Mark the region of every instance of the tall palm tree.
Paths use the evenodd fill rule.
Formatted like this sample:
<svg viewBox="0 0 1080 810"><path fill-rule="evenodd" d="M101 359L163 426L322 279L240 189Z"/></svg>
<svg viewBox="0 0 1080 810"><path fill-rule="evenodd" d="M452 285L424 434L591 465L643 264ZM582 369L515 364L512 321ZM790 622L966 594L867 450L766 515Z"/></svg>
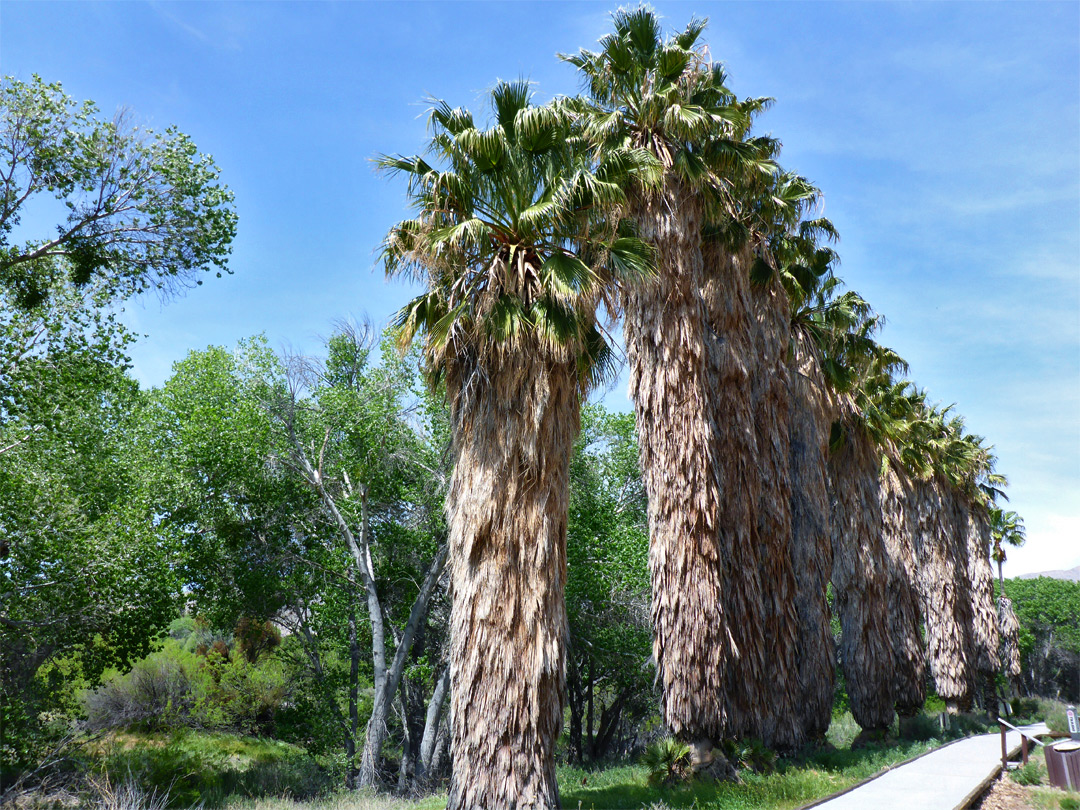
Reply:
<svg viewBox="0 0 1080 810"><path fill-rule="evenodd" d="M972 434L964 434L961 439L965 446L963 475L958 482L966 519L967 571L972 601L972 640L983 708L994 705L994 679L1001 666L1000 651L1001 644L997 605L994 598L993 573L990 561L993 550L993 537L990 510L995 498L1004 495L1005 477L995 472L996 458L982 437Z"/></svg>
<svg viewBox="0 0 1080 810"><path fill-rule="evenodd" d="M728 701L739 660L764 656L760 642L739 644L739 634L754 631L760 595L749 592L745 606L725 609L724 576L734 570L756 571L756 566L732 565L734 552L756 553L753 543L756 473L745 349L738 348L725 366L711 327L704 290L709 278L700 240L703 227L730 198L729 178L746 171L748 163L771 173L772 167L756 147L743 142L748 110L725 88L723 70L709 61L699 40L706 23L695 20L676 36L664 40L656 14L645 7L613 14L614 32L599 40L600 49L562 57L581 70L589 98L576 103L587 137L601 150L634 146L648 150L664 168L658 188L632 187L629 210L641 236L656 247L656 277L623 293L624 328L643 470L650 508L650 569L653 591L654 652L663 693L662 709L665 722L675 735L693 743L699 756L729 732ZM738 333L750 335L749 308L739 302ZM735 435L735 452L727 458L718 434ZM718 425L718 400L732 404Z"/></svg>
<svg viewBox="0 0 1080 810"><path fill-rule="evenodd" d="M1017 512L1005 509L993 503L988 510L991 527L993 547L992 558L996 562L999 587L1004 595L1003 563L1008 558L1004 546L1022 547L1026 541L1026 532L1022 518ZM1008 501L1003 492L999 497Z"/></svg>
<svg viewBox="0 0 1080 810"><path fill-rule="evenodd" d="M884 527L880 492L883 457L895 451L906 410L906 382L895 382L893 372L907 368L901 359L886 348L875 347L863 361L860 382L841 404L841 418L834 426L835 438L829 460L835 606L841 622L841 662L855 719L867 734L886 730L894 717L893 673L896 667L888 610L888 558L883 540Z"/></svg>
<svg viewBox="0 0 1080 810"><path fill-rule="evenodd" d="M493 123L479 129L468 112L437 101L430 113L430 157L383 157L379 166L407 177L416 218L396 224L385 239L383 256L388 274L414 273L428 288L398 314L403 346L421 332L430 380L444 382L451 412L455 463L446 504L450 531L452 780L448 807L554 808L559 804L554 765L555 744L564 720L566 615L564 599L569 462L583 394L611 370L611 352L595 317L611 281L648 273L649 252L638 239L619 234L616 225L628 174L651 172L648 156L627 149L607 151L598 165L588 165L574 143L565 117L556 108L532 106L527 82L499 83L491 93Z"/></svg>
<svg viewBox="0 0 1080 810"><path fill-rule="evenodd" d="M1019 624L1011 602L1006 593L1002 565L1006 558L1005 545L1022 546L1027 538L1022 518L1015 512L993 505L989 509L989 513L993 542L993 558L997 564L999 585L998 611L999 633L1001 640L1000 652L1002 665L1002 673L1014 690L1021 672L1019 650Z"/></svg>
<svg viewBox="0 0 1080 810"><path fill-rule="evenodd" d="M883 540L887 564L887 608L894 665L892 686L894 705L902 719L915 715L925 703L925 651L921 633L922 619L921 603L915 582L917 566L913 542L913 522L914 492L912 482L898 460L890 459L881 477L880 493L883 522Z"/></svg>
<svg viewBox="0 0 1080 810"><path fill-rule="evenodd" d="M921 443L920 421L925 410L925 393L905 382L898 412L904 422L897 436L896 452L885 456L881 478L880 491L884 528L883 539L888 562L888 611L895 666L893 682L895 708L902 719L915 715L924 705L926 693L925 661L926 653L922 633L923 615L921 594L918 587L918 559L915 553L914 535L917 518L917 506L914 481L927 467L925 448Z"/></svg>
<svg viewBox="0 0 1080 810"><path fill-rule="evenodd" d="M733 358L746 357L750 394L750 416L757 453L743 453L741 459L757 457L758 487L746 490L758 498L752 507L752 542L746 545L758 553L755 561L742 545L731 549L733 573L727 577L730 594L759 593L757 639L744 629L742 640L747 647L767 653L738 670L735 681L743 693L733 704L733 731L743 736L757 736L773 747L793 749L805 742L807 728L801 717L799 577L793 559L791 432L791 375L788 362L792 338L792 303L788 289L804 258L815 251L817 237L834 234L830 222L803 219L816 205L820 192L801 177L788 173L769 175L756 171L738 181L738 216L714 224L706 233L706 267L712 271L707 288L710 319L716 346L731 368ZM716 400L718 424L724 424L733 410L730 393L727 400ZM779 144L761 138L753 140L763 156L774 158ZM729 428L720 434L729 444L722 456L738 460L729 446L742 434ZM747 341L739 324L745 299L752 330ZM822 637L829 647L828 618L808 638ZM759 577L747 589L745 571L755 569ZM737 350L741 340L751 345L740 354ZM821 601L825 600L825 579L821 584ZM812 569L819 561L803 559ZM754 712L737 711L749 706Z"/></svg>
<svg viewBox="0 0 1080 810"><path fill-rule="evenodd" d="M970 705L975 677L972 660L972 600L967 568L966 518L957 505L958 492L955 480L949 479L959 468L957 452L963 449L955 440L956 424L949 415L949 409L929 408L918 425L929 460L925 474L916 484L915 552L919 560L918 585L923 604L928 660L938 695L944 699L950 711L966 710Z"/></svg>
<svg viewBox="0 0 1080 810"><path fill-rule="evenodd" d="M792 556L796 577L795 601L800 623L797 657L801 698L797 706L801 724L808 739L822 739L830 723L834 699L836 661L827 591L832 572L833 559L827 465L831 427L837 415L837 398L850 391L855 378L844 359L856 355L865 325L872 322L872 312L866 301L853 291L842 291L842 284L832 271L838 259L832 249L819 244L812 226L797 240L792 240L792 253L781 274L791 305L791 345L788 356L791 391L790 448ZM832 226L820 222L821 234L836 239Z"/></svg>

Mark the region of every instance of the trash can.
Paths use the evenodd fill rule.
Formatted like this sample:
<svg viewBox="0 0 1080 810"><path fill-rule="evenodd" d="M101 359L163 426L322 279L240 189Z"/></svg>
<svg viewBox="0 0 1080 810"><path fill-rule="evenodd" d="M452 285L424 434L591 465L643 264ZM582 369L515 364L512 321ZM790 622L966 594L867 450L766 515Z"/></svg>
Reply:
<svg viewBox="0 0 1080 810"><path fill-rule="evenodd" d="M1053 786L1070 790L1080 790L1080 741L1066 740L1045 746L1045 752L1049 782Z"/></svg>

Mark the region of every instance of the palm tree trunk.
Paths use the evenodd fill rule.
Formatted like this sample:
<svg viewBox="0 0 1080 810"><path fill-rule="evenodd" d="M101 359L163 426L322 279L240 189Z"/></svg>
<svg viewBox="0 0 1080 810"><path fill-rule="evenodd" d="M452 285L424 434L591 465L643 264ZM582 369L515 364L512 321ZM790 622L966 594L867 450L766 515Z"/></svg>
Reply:
<svg viewBox="0 0 1080 810"><path fill-rule="evenodd" d="M1000 639L993 587L993 570L990 564L989 554L992 542L990 521L985 508L977 504L970 504L967 516L968 577L970 581L973 604L973 638L976 666L981 675L991 677L1000 669L1001 663L999 653Z"/></svg>
<svg viewBox="0 0 1080 810"><path fill-rule="evenodd" d="M832 511L833 567L832 578L836 608L841 624L841 663L855 720L867 732L885 730L891 723L894 715L892 678L894 659L888 626L887 584L888 580L887 562L881 538L883 529L879 493L880 454L861 431L849 430L845 445L829 459Z"/></svg>
<svg viewBox="0 0 1080 810"><path fill-rule="evenodd" d="M989 558L992 539L988 512L983 506L965 499L966 515L967 574L972 602L972 619L971 632L975 667L981 708L985 711L996 709L996 694L994 679L1001 666L999 651L1000 641L997 612L993 592L993 573Z"/></svg>
<svg viewBox="0 0 1080 810"><path fill-rule="evenodd" d="M919 561L918 588L923 604L928 658L937 694L945 700L951 712L970 705L971 693L971 677L969 665L969 628L970 603L964 587L958 587L966 577L966 566L959 577L954 538L957 530L947 492L948 483L936 478L916 483L918 511L914 536L916 554Z"/></svg>
<svg viewBox="0 0 1080 810"><path fill-rule="evenodd" d="M792 357L790 369L791 397L790 442L792 559L796 580L795 602L799 623L797 666L801 698L797 710L804 733L808 739L822 739L830 725L835 693L835 651L827 593L833 562L827 477L828 440L831 423L831 407L821 371L813 354L800 343Z"/></svg>
<svg viewBox="0 0 1080 810"><path fill-rule="evenodd" d="M756 329L752 398L760 489L756 513L757 545L759 549L759 573L763 603L759 621L764 632L764 666L759 674L760 688L766 699L756 707L760 723L756 734L770 749L795 750L806 741L797 710L800 694L798 666L799 620L796 604L797 587L792 557L792 536L790 446L790 381L786 362L790 339L790 312L787 295L774 279L769 285L750 285L750 297ZM718 425L725 426L718 415Z"/></svg>
<svg viewBox="0 0 1080 810"><path fill-rule="evenodd" d="M999 619L1003 673L1009 681L1013 690L1015 691L1021 670L1019 647L1019 623L1011 602L1002 592L999 601Z"/></svg>
<svg viewBox="0 0 1080 810"><path fill-rule="evenodd" d="M883 539L888 568L888 618L895 665L893 680L895 706L901 717L912 717L921 709L925 701L925 652L922 639L920 602L915 583L916 567L913 543L913 492L910 482L893 460L881 481L880 493L883 524Z"/></svg>
<svg viewBox="0 0 1080 810"><path fill-rule="evenodd" d="M568 632L564 598L569 467L573 440L579 429L580 396L575 364L549 358L540 347L488 355L482 362L466 355L452 363L446 378L454 434L455 466L446 503L450 530L451 618L450 666L451 670L452 777L447 808L558 808L554 753L562 726L565 697L565 640Z"/></svg>
<svg viewBox="0 0 1080 810"><path fill-rule="evenodd" d="M624 294L624 333L630 368L629 392L634 402L642 472L648 497L654 655L662 692L662 719L676 737L701 748L726 736L725 681L733 641L725 619L721 589L722 563L719 537L721 488L708 369L710 358L705 346L705 313L701 295L703 272L700 238L700 215L694 200L673 178L663 193L638 200L634 211L641 236L655 245L657 276Z"/></svg>
<svg viewBox="0 0 1080 810"><path fill-rule="evenodd" d="M754 321L746 263L713 242L704 248L707 279L703 292L707 316L708 383L713 452L720 495L715 532L718 540L720 580L726 617L733 648L726 665L724 702L729 735L739 737L763 737L765 706L773 691L766 680L769 652L763 619L765 610L757 518L762 492L762 478L758 468L758 451L754 409L752 372L757 364Z"/></svg>

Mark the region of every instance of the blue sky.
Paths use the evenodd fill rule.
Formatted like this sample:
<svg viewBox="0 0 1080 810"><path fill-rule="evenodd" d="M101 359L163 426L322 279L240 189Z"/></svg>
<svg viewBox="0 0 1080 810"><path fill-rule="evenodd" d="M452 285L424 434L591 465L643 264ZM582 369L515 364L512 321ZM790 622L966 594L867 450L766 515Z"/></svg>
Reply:
<svg viewBox="0 0 1080 810"><path fill-rule="evenodd" d="M883 340L910 360L913 378L937 400L956 404L971 429L995 443L1013 502L1028 524L1029 544L1011 555L1007 574L1080 565L1080 3L659 3L655 4L669 26L681 28L693 14L711 18L706 38L739 95L776 97L760 128L784 141L783 163L825 190L825 211L841 232L842 276L888 318ZM174 123L216 158L224 180L235 192L240 224L231 265L234 272L163 306L153 297L127 306L128 323L145 335L133 352L136 375L147 385L160 384L187 351L264 332L272 344L314 349L335 318L367 316L380 324L409 297L408 287L384 281L373 265L385 229L405 214L402 186L371 171L370 158L380 152L413 152L423 144L425 98L431 95L471 107L496 78L530 77L541 99L577 91L577 77L554 54L592 46L608 29L612 3L110 3L5 1L0 8L0 71L25 79L35 72L106 111L127 105L139 123L160 129ZM622 381L606 396L609 407L629 408Z"/></svg>

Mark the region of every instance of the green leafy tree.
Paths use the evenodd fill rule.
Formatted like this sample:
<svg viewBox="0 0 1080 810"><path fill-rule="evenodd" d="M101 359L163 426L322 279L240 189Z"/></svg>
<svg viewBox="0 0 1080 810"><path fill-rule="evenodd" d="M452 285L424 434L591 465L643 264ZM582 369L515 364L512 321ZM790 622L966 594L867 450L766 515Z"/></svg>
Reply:
<svg viewBox="0 0 1080 810"><path fill-rule="evenodd" d="M5 76L0 85L0 282L15 305L30 308L46 300L60 272L78 287L98 280L112 298L124 298L151 287L165 292L195 282L199 273L214 268L224 270L237 223L230 191L218 182L218 171L210 155L200 155L191 139L172 127L159 135L131 124L128 114L120 112L111 120L102 120L93 101L79 103L67 96L59 83L47 83L36 75L28 82ZM27 206L49 197L68 209L55 234L24 234L19 227Z"/></svg>
<svg viewBox="0 0 1080 810"><path fill-rule="evenodd" d="M372 337L362 329L343 325L328 340L326 357L275 356L262 339L245 340L234 353L217 347L189 354L162 388L152 393L152 420L147 426L148 453L157 466L152 488L161 525L174 536L183 575L195 607L219 627L233 627L239 617L274 618L293 633L280 650L300 678L297 700L304 710L287 710L281 721L302 741L317 748L340 747L368 785L383 780L383 745L393 727L391 709L406 689L423 715L423 690L435 691L440 648L438 626L429 628L430 608L441 596L440 577L445 559L445 531L441 513L444 479L438 419L418 391L414 358L403 358L386 342L378 364L372 363ZM426 727L417 728L415 704L402 727L409 765L415 769ZM436 664L425 672L416 659L429 655Z"/></svg>
<svg viewBox="0 0 1080 810"><path fill-rule="evenodd" d="M1022 663L1022 683L1028 693L1074 702L1080 701L1080 621L1080 583L1043 577L1006 580L1006 586L1019 622L1019 650Z"/></svg>
<svg viewBox="0 0 1080 810"><path fill-rule="evenodd" d="M133 380L100 356L58 351L35 356L21 364L23 379L33 379L36 385L21 398L20 413L0 426L0 442L8 447L0 467L0 656L3 692L0 714L0 769L6 784L43 757L51 736L41 722L42 712L69 709L75 682L93 686L106 666L120 666L144 653L175 612L180 587L164 539L149 519L146 505L139 496L140 454L131 439L143 409L143 398ZM23 417L36 410L48 415L28 437ZM63 306L64 297L56 294L51 306Z"/></svg>
<svg viewBox="0 0 1080 810"><path fill-rule="evenodd" d="M576 442L570 470L570 504L568 534L567 610L570 633L568 675L570 719L569 754L576 762L595 761L619 753L619 743L637 742L629 732L635 722L654 712L653 668L650 664L651 644L649 601L647 504L639 467L633 415L609 413L597 404L583 409L581 434Z"/></svg>

